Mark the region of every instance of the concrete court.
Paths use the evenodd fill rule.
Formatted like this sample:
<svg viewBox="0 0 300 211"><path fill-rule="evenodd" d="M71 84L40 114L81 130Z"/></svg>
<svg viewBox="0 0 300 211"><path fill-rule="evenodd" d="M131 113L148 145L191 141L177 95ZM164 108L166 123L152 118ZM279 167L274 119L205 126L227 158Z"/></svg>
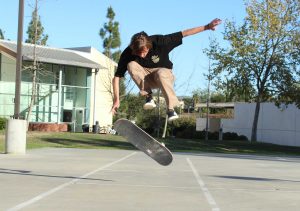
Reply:
<svg viewBox="0 0 300 211"><path fill-rule="evenodd" d="M27 151L26 155L14 155L0 154L0 210L53 211L101 211L139 211L143 210L176 211L206 211L210 210L243 211L264 210L277 211L286 210L293 211L300 210L300 157L281 157L213 154L192 154L174 153L174 162L169 166L165 167L158 164L139 151L113 150L93 150L46 148Z"/></svg>

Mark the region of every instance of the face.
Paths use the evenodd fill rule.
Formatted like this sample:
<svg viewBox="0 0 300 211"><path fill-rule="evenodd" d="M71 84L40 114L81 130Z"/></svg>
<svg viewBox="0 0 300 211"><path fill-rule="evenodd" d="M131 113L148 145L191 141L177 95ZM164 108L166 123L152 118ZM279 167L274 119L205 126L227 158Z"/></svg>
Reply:
<svg viewBox="0 0 300 211"><path fill-rule="evenodd" d="M137 55L143 58L145 58L147 55L149 51L149 48L145 47L138 53L137 54Z"/></svg>

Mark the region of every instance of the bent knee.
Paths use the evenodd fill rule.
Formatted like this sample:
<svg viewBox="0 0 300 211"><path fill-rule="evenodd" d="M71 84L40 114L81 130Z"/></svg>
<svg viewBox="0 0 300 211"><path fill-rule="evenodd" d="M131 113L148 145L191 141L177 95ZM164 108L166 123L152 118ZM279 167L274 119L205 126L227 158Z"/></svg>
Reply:
<svg viewBox="0 0 300 211"><path fill-rule="evenodd" d="M127 64L127 68L129 72L133 72L139 68L140 66L137 62L133 61L132 61Z"/></svg>
<svg viewBox="0 0 300 211"><path fill-rule="evenodd" d="M166 68L162 68L164 69L160 69L157 73L158 77L161 78L165 78L172 79L173 81L174 77L173 74L171 70Z"/></svg>

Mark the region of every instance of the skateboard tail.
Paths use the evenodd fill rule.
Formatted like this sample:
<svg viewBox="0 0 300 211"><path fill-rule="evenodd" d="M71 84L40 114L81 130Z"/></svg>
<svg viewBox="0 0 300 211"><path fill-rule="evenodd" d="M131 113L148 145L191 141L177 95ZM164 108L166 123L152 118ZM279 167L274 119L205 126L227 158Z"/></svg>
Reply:
<svg viewBox="0 0 300 211"><path fill-rule="evenodd" d="M172 155L168 149L163 146L157 141L152 137L140 128L134 124L125 119L119 119L114 125L114 129L129 142L135 146L138 149L142 151L150 157L160 164L165 166L169 165L172 161L173 159Z"/></svg>

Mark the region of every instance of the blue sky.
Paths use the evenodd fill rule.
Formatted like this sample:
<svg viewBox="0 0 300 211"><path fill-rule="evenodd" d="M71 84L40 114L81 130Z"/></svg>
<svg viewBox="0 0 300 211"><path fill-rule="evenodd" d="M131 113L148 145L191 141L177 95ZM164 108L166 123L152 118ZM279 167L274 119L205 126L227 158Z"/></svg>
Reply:
<svg viewBox="0 0 300 211"><path fill-rule="evenodd" d="M174 0L155 0L149 1L135 0L39 0L39 12L42 23L45 29L45 33L49 35L48 46L63 48L69 47L92 46L101 51L103 50L102 45L102 41L99 35L99 30L107 20L106 17L107 8L111 5L116 14L115 20L120 23L120 31L122 44L121 51L127 46L132 35L137 32L144 30L149 34L167 34L206 24L215 18L234 20L240 23L245 16L245 8L243 0L213 0L209 1L193 0L176 1ZM174 65L174 71L176 78L175 88L177 95L188 95L194 90L198 88L204 89L208 85L203 74L207 72L208 66L208 62L207 57L203 54L203 50L208 44L209 37L216 37L219 42L223 43L222 36L224 29L222 24L216 31L212 32L207 31L199 34L184 38L183 44L171 52L170 57ZM0 17L0 27L5 33L5 38L15 41L17 40L18 0L1 0ZM28 24L31 18L34 2L33 0L25 0L24 35L24 41L27 36L26 32Z"/></svg>

